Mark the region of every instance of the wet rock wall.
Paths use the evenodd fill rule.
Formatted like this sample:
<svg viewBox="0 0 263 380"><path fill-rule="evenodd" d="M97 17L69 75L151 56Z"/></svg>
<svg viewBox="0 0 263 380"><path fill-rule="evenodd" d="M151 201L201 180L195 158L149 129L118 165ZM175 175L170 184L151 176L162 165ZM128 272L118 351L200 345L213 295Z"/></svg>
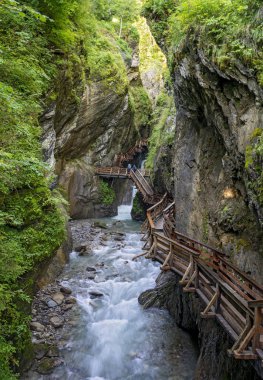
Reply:
<svg viewBox="0 0 263 380"><path fill-rule="evenodd" d="M219 248L229 254L230 258L243 270L262 283L263 254L262 249L262 206L253 195L250 185L257 180L250 175L253 171L247 160L247 148L252 144L254 135L262 130L263 112L263 91L256 79L253 72L239 62L223 71L207 57L197 36L190 35L184 42L174 57L171 71L176 109L176 115L174 141L170 146L161 147L156 169L155 187L171 192L176 202L176 224L179 231L197 239Z"/></svg>

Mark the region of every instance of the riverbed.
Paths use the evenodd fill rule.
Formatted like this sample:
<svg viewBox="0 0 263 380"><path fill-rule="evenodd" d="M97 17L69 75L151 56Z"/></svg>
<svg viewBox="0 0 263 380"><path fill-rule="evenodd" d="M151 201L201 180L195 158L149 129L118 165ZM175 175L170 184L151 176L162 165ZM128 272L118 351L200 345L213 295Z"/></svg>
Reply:
<svg viewBox="0 0 263 380"><path fill-rule="evenodd" d="M104 226L99 233L100 237L87 254L81 255L73 251L68 264L59 279L59 283L72 291L71 297L75 298L76 302L68 320L59 331L59 354L63 361L55 369L52 374L40 375L32 372L28 379L105 380L193 380L198 354L197 349L189 334L178 328L166 310L152 309L144 310L138 303L138 297L144 290L154 287L156 278L160 271L158 263L142 258L132 261L133 257L142 252L143 243L140 239L140 223L130 220L130 206L121 206L117 217L103 220ZM89 227L94 221L81 221L82 234L85 233L85 222ZM73 222L72 227L75 232L75 236L79 236L78 223Z"/></svg>

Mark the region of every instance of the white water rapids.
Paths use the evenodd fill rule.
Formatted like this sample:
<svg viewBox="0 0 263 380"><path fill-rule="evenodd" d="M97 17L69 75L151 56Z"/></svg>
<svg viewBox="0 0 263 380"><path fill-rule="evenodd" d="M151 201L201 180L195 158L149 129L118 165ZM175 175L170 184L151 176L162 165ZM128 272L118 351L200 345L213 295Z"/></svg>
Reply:
<svg viewBox="0 0 263 380"><path fill-rule="evenodd" d="M139 223L131 221L130 216L131 206L120 206L117 219L122 221L122 226L117 228L126 234L124 240L118 244L112 239L106 242L107 246L101 246L89 255L80 257L72 253L70 262L63 274L63 284L71 288L79 306L75 321L75 325L62 333L62 342L66 342L61 352L64 359L65 365L56 369L49 379L82 380L186 380L192 379L197 358L197 352L188 334L179 329L166 310L153 309L143 310L138 303L138 297L142 291L154 287L156 278L159 273L159 264L142 258L132 262L134 256L142 252L142 244L139 233ZM94 280L87 279L87 266L97 268L97 273ZM101 292L103 296L94 298L89 292ZM109 226L117 220L105 219Z"/></svg>

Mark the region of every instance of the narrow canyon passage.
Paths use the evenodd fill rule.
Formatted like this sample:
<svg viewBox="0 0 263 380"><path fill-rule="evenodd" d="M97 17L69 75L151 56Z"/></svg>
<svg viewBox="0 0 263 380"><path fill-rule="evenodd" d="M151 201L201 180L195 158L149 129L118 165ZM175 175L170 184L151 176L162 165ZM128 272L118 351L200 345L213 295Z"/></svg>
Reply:
<svg viewBox="0 0 263 380"><path fill-rule="evenodd" d="M73 251L70 262L59 279L60 283L72 290L72 294L77 300L77 304L72 312L72 319L69 323L64 325L60 338L60 353L64 361L51 375L30 374L29 379L114 380L128 379L139 380L165 380L189 380L193 378L198 352L189 335L177 327L175 323L166 310L153 309L144 311L138 303L138 297L142 291L154 286L154 282L159 272L159 265L143 258L135 262L131 259L141 251L142 245L139 234L140 224L130 219L131 206L119 206L119 216L109 219L103 219L107 224L108 228L103 234L99 245L88 255L80 256ZM82 232L84 227L89 228L91 221L82 221Z"/></svg>

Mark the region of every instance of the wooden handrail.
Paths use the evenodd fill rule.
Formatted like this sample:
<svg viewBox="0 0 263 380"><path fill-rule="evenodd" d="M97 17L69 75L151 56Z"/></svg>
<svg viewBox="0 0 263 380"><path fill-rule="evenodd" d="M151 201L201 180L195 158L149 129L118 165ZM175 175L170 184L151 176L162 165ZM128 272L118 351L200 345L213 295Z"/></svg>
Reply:
<svg viewBox="0 0 263 380"><path fill-rule="evenodd" d="M147 210L147 223L143 226L149 231L148 236L150 247L145 257L157 260L162 264L161 269L174 271L181 276L181 283L184 292L196 292L206 306L201 314L202 318L208 318L215 317L222 326L231 336L234 341L234 345L228 352L237 359L252 360L263 358L263 342L261 338L263 334L263 287L249 276L227 260L225 253L176 231L174 223L175 202L167 204L167 193L159 201ZM157 228L157 223L161 216L163 220L163 229Z"/></svg>

